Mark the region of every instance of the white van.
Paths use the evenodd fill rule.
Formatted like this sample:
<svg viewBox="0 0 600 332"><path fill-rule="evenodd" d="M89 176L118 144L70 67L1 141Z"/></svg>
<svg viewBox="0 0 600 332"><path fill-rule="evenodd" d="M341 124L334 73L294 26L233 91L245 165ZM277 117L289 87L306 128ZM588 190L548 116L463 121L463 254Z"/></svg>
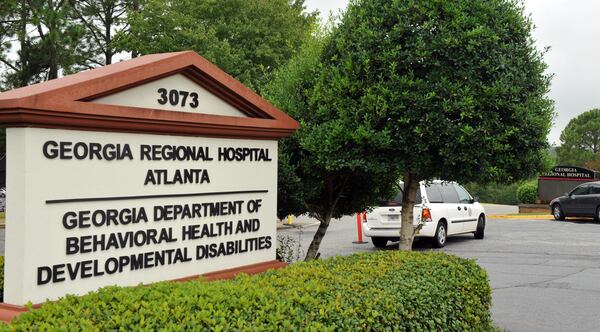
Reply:
<svg viewBox="0 0 600 332"><path fill-rule="evenodd" d="M468 233L473 233L476 239L483 239L484 235L486 216L483 206L479 203L461 186L454 182L435 180L427 182L421 182L417 191L417 198L415 203L413 224L416 228L422 222L422 227L416 236L431 238L434 247L440 248L445 245L447 236ZM390 200L382 200L378 207L367 213L366 221L362 222L362 227L364 235L371 238L373 245L380 248L386 246L389 241L399 241L402 198L402 191L397 196Z"/></svg>

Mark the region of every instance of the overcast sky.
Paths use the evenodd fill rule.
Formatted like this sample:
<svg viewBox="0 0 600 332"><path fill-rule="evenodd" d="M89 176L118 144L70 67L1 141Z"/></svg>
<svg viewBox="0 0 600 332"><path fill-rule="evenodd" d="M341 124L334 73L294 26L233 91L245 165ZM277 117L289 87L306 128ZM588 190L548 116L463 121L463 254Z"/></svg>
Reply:
<svg viewBox="0 0 600 332"><path fill-rule="evenodd" d="M555 109L557 113L552 129L548 138L550 143L560 144L559 135L570 120L580 114L593 108L600 108L600 20L597 16L600 11L600 0L525 0L526 10L531 16L536 28L533 34L539 49L550 46L550 51L545 55L545 60L549 67L548 72L554 74L550 96L555 102ZM337 12L346 7L348 0L306 0L306 7L310 10L319 9L322 18L326 18L330 11Z"/></svg>

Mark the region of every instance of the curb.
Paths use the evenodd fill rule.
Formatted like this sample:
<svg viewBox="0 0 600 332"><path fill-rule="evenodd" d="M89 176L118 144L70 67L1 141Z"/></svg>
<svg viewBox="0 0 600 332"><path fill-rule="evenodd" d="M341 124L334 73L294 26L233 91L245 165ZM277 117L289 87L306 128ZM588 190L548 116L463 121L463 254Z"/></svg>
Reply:
<svg viewBox="0 0 600 332"><path fill-rule="evenodd" d="M529 219L540 220L554 220L553 216L551 215L491 215L487 217L490 219L520 219L525 220Z"/></svg>
<svg viewBox="0 0 600 332"><path fill-rule="evenodd" d="M321 223L317 222L313 222L309 223L294 223L290 224L284 223L278 223L277 226L277 230L286 229L292 229L296 228L297 229L301 229L313 226L317 226Z"/></svg>

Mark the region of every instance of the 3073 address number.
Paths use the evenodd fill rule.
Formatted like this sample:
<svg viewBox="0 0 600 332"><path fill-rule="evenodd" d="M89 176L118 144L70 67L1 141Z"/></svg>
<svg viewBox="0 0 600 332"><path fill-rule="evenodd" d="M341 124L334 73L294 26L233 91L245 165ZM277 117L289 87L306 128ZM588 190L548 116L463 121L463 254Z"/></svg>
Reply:
<svg viewBox="0 0 600 332"><path fill-rule="evenodd" d="M160 88L156 91L160 94L160 98L157 100L159 104L164 105L168 103L174 106L181 105L179 106L185 107L186 105L193 108L197 108L199 106L198 95L196 92L191 92L180 90L173 89L169 90L164 88Z"/></svg>

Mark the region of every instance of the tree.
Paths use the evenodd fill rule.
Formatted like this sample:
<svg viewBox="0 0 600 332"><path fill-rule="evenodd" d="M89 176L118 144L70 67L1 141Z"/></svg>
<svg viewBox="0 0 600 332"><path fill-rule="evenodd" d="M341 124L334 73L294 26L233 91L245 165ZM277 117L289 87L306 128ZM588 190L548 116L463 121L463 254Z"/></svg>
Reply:
<svg viewBox="0 0 600 332"><path fill-rule="evenodd" d="M80 45L80 40L84 32L84 28L72 20L72 8L68 1L26 0L20 1L10 1L6 3L11 5L12 11L2 19L8 24L2 29L8 32L13 41L4 45L4 51L0 56L0 60L8 70L4 73L3 77L6 89L15 88L42 81L57 78L61 70L69 69L75 64L81 62L82 55ZM16 58L10 58L10 52L5 52L12 47L16 43L17 54Z"/></svg>
<svg viewBox="0 0 600 332"><path fill-rule="evenodd" d="M588 169L595 170L600 170L600 154L596 154L593 160L592 160L585 162L584 167Z"/></svg>
<svg viewBox="0 0 600 332"><path fill-rule="evenodd" d="M316 20L316 13L305 13L303 6L304 0L182 0L178 1L148 0L138 13L131 13L127 19L130 26L128 33L123 33L118 37L120 49L144 54L184 50L194 50L246 85L256 89L267 81L267 75L290 59L313 28Z"/></svg>
<svg viewBox="0 0 600 332"><path fill-rule="evenodd" d="M4 62L11 50L12 45L13 45L15 21L15 12L17 8L16 0L7 0L0 3L0 69L6 66ZM0 92L8 89L3 86L5 85L0 85Z"/></svg>
<svg viewBox="0 0 600 332"><path fill-rule="evenodd" d="M565 165L582 166L587 162L593 160L596 154L600 153L600 109L593 109L583 113L571 120L562 132L560 138L561 142L561 146L557 148L557 155L559 164Z"/></svg>
<svg viewBox="0 0 600 332"><path fill-rule="evenodd" d="M283 139L279 145L278 202L278 213L280 218L288 214L300 215L306 213L319 220L320 224L307 251L306 260L317 258L318 249L332 218L336 218L363 210L377 201L377 197L390 197L394 189L389 186L398 180L398 173L394 166L387 162L388 155L376 154L370 151L381 151L380 146L390 145L388 141L379 141L379 137L372 137L366 132L355 126L354 122L336 116L341 110L339 105L331 104L318 107L315 103L322 91L315 85L322 74L321 57L323 47L329 39L325 34L318 34L307 42L300 53L276 73L263 92L267 99L296 119L301 123L301 128L291 137Z"/></svg>
<svg viewBox="0 0 600 332"><path fill-rule="evenodd" d="M72 20L73 11L68 1L26 0L4 0L0 5L0 62L3 66L0 91L12 89L47 80L57 78L61 71L69 71L77 63L81 62L84 57L80 41L84 31L83 27ZM0 129L0 153L5 153L5 129Z"/></svg>
<svg viewBox="0 0 600 332"><path fill-rule="evenodd" d="M536 50L531 36L532 22L524 15L522 5L512 0L451 0L413 1L364 0L351 2L339 26L333 33L323 55L324 70L316 89L323 91L316 102L320 111L334 104L341 122L355 122L357 130L373 141L388 142L381 153L389 162L400 167L405 185L399 249L410 250L414 235L412 210L419 181L437 178L461 181L513 181L534 175L546 165L547 136L553 117L553 102L546 97L551 76L546 75L543 54ZM331 150L331 155L338 154L338 150Z"/></svg>
<svg viewBox="0 0 600 332"><path fill-rule="evenodd" d="M138 2L130 0L70 0L74 16L85 28L85 33L84 37L86 49L84 62L77 64L75 70L92 68L111 64L116 53L114 45L114 36L125 29L125 18L129 8Z"/></svg>

